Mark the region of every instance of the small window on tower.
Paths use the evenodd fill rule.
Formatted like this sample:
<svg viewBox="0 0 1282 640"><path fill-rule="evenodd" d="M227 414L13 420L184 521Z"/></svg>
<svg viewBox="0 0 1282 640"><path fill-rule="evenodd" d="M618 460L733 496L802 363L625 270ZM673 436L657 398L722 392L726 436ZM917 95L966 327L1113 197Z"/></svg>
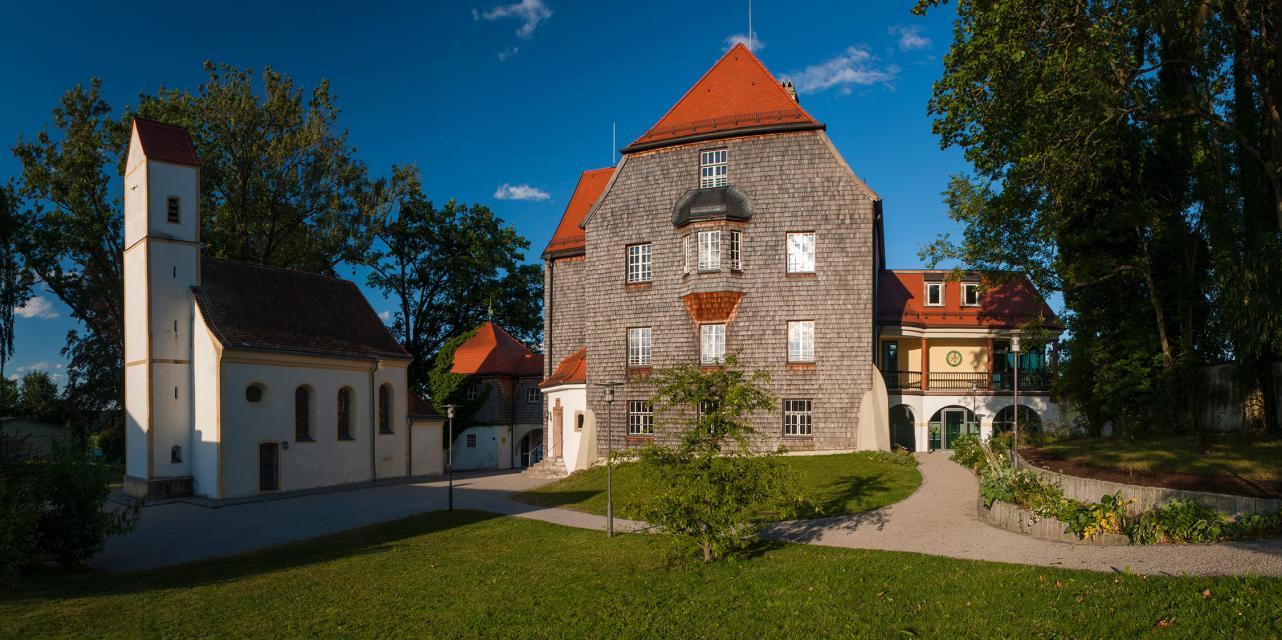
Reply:
<svg viewBox="0 0 1282 640"><path fill-rule="evenodd" d="M167 219L169 223L180 223L181 219L181 201L179 197L171 196L167 200Z"/></svg>

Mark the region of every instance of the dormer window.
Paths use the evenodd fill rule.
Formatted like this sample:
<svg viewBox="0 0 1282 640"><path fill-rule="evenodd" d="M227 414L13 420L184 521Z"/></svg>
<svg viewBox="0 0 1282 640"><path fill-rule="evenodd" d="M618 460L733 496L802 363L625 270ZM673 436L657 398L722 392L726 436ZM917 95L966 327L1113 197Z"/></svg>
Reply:
<svg viewBox="0 0 1282 640"><path fill-rule="evenodd" d="M925 306L944 306L944 283L940 282L926 282L925 301Z"/></svg>
<svg viewBox="0 0 1282 640"><path fill-rule="evenodd" d="M978 283L961 283L962 303L963 306L979 306L979 287Z"/></svg>
<svg viewBox="0 0 1282 640"><path fill-rule="evenodd" d="M700 163L700 188L706 188L721 187L727 185L728 172L727 149L721 149L702 151Z"/></svg>
<svg viewBox="0 0 1282 640"><path fill-rule="evenodd" d="M167 222L177 224L181 222L181 201L179 197L173 196L169 196L167 199Z"/></svg>

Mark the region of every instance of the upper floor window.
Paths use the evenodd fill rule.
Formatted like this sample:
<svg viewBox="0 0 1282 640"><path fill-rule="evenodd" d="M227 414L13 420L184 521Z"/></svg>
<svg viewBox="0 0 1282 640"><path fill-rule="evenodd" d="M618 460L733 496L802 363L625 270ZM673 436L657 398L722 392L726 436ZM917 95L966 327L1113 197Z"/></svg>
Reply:
<svg viewBox="0 0 1282 640"><path fill-rule="evenodd" d="M815 233L811 232L787 233L787 273L813 273L815 269Z"/></svg>
<svg viewBox="0 0 1282 640"><path fill-rule="evenodd" d="M167 221L170 223L180 223L181 219L181 199L176 196L169 196L167 199Z"/></svg>
<svg viewBox="0 0 1282 640"><path fill-rule="evenodd" d="M642 244L632 245L627 248L627 283L648 282L652 279L652 257L651 244Z"/></svg>
<svg viewBox="0 0 1282 640"><path fill-rule="evenodd" d="M733 229L730 233L730 240L729 253L730 269L737 271L742 270L742 232Z"/></svg>
<svg viewBox="0 0 1282 640"><path fill-rule="evenodd" d="M814 321L790 321L788 325L788 362L814 362Z"/></svg>
<svg viewBox="0 0 1282 640"><path fill-rule="evenodd" d="M940 282L928 282L926 285L926 299L925 304L928 306L940 306L944 305L944 283Z"/></svg>
<svg viewBox="0 0 1282 640"><path fill-rule="evenodd" d="M720 230L700 231L697 236L698 242L698 271L715 271L720 269Z"/></svg>
<svg viewBox="0 0 1282 640"><path fill-rule="evenodd" d="M640 367L651 366L651 339L652 333L650 327L630 328L628 332L628 367Z"/></svg>
<svg viewBox="0 0 1282 640"><path fill-rule="evenodd" d="M649 435L654 433L654 415L652 403L648 401L634 401L628 401L628 416L627 420L628 428L628 435Z"/></svg>
<svg viewBox="0 0 1282 640"><path fill-rule="evenodd" d="M392 390L390 384L382 384L379 389L379 433L384 434L393 434L391 421L392 407Z"/></svg>
<svg viewBox="0 0 1282 640"><path fill-rule="evenodd" d="M724 361L725 353L725 336L726 324L707 324L701 326L701 364L719 364Z"/></svg>
<svg viewBox="0 0 1282 640"><path fill-rule="evenodd" d="M474 384L468 387L466 396L468 401L476 400L479 395L479 384Z"/></svg>
<svg viewBox="0 0 1282 640"><path fill-rule="evenodd" d="M340 440L354 440L351 429L352 407L352 391L348 388L343 388L338 392L337 401L337 438Z"/></svg>
<svg viewBox="0 0 1282 640"><path fill-rule="evenodd" d="M813 419L813 412L812 401L808 399L785 399L783 402L784 436L808 436L812 435Z"/></svg>
<svg viewBox="0 0 1282 640"><path fill-rule="evenodd" d="M727 162L727 149L722 149L701 151L700 168L700 188L722 187L727 184L728 167Z"/></svg>
<svg viewBox="0 0 1282 640"><path fill-rule="evenodd" d="M311 433L311 390L305 386L301 386L296 389L295 396L295 441L302 442L309 442L313 440Z"/></svg>
<svg viewBox="0 0 1282 640"><path fill-rule="evenodd" d="M963 306L979 306L979 285L976 283L961 283L962 301Z"/></svg>
<svg viewBox="0 0 1282 640"><path fill-rule="evenodd" d="M541 404L541 394L538 388L530 387L532 388L527 388L527 403L534 404Z"/></svg>

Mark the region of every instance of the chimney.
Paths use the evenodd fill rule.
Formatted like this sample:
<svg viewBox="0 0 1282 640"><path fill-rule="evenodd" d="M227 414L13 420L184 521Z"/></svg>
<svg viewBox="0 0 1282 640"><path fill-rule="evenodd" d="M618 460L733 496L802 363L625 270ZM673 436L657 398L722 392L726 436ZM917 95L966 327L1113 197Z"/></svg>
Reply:
<svg viewBox="0 0 1282 640"><path fill-rule="evenodd" d="M785 79L782 83L783 88L794 101L799 103L798 95L793 84L791 80Z"/></svg>

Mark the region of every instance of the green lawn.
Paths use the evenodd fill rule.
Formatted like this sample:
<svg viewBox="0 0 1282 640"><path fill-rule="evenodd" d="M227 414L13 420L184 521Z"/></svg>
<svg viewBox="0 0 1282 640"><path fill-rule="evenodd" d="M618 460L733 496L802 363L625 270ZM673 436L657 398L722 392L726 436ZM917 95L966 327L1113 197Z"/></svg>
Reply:
<svg viewBox="0 0 1282 640"><path fill-rule="evenodd" d="M1136 577L955 560L911 554L786 545L763 548L750 557L706 566L694 562L667 567L664 542L658 535L632 534L608 539L600 532L473 512L437 512L251 554L160 571L121 575L84 574L25 577L15 592L0 596L0 638L70 637L477 638L540 637L647 638L1000 637L1160 637L1282 637L1282 581L1274 579Z"/></svg>
<svg viewBox="0 0 1282 640"><path fill-rule="evenodd" d="M818 456L790 456L782 458L797 474L803 490L817 508L817 512L805 516L832 516L866 511L899 501L914 492L921 483L921 476L915 467L889 462L861 453ZM605 513L606 469L598 467L576 473L566 478L514 496L516 500L540 506L565 507L601 515ZM613 477L616 513L627 518L631 508L646 491L646 482L636 464L623 464L615 467Z"/></svg>
<svg viewBox="0 0 1282 640"><path fill-rule="evenodd" d="M1212 435L1205 450L1195 435L1158 436L1129 440L1122 438L1097 438L1064 440L1037 448L1043 453L1089 466L1127 471L1150 471L1183 473L1208 476L1234 476L1253 480L1282 481L1282 437L1263 438L1249 433L1234 433Z"/></svg>

